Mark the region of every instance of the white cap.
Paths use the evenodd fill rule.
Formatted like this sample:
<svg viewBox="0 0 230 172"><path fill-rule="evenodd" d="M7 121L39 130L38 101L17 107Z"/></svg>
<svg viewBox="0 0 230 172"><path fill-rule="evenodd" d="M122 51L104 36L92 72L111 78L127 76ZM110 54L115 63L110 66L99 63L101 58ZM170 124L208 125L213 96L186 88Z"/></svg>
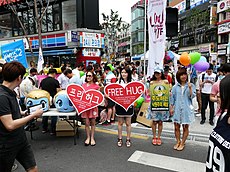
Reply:
<svg viewBox="0 0 230 172"><path fill-rule="evenodd" d="M163 68L162 70L158 65L154 70L154 72L161 73L163 72Z"/></svg>

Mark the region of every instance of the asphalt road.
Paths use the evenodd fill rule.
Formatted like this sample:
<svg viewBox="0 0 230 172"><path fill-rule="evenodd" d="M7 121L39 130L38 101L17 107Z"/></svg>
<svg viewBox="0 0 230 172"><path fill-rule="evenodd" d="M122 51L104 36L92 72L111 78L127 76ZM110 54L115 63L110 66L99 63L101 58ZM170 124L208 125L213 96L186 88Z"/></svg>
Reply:
<svg viewBox="0 0 230 172"><path fill-rule="evenodd" d="M177 151L173 150L173 146L175 143L174 139L170 138L164 138L162 146L153 146L151 143L151 138L135 135L133 135L131 148L126 148L124 144L120 149L116 144L117 140L116 131L112 132L105 132L102 130L96 132L96 146L84 146L85 132L82 126L79 132L79 139L77 139L77 145L73 145L73 137L61 137L51 136L48 134L42 134L40 129L34 132L34 140L31 140L28 132L28 138L34 151L38 167L40 172L154 172L163 172L176 171L171 169L170 164L175 164L175 157L179 160L176 166L185 166L184 161L190 160L187 165L192 170L194 163L204 164L206 160L208 144L204 142L188 141L184 150L182 151ZM155 159L151 159L150 165L143 159L145 155L144 153L142 158L137 158L138 162L128 161L129 158L136 153L139 151L147 153L152 157L156 155L164 156L159 160L164 163L160 166L154 165ZM25 171L20 165L16 172ZM165 168L164 164L168 164L169 168ZM179 170L177 171L184 172L183 170ZM204 171L203 169L199 171Z"/></svg>

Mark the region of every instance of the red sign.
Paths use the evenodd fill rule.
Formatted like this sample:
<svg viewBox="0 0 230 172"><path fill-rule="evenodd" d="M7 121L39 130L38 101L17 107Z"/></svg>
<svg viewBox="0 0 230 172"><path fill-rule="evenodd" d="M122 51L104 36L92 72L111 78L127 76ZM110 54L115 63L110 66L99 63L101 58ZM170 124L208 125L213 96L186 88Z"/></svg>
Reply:
<svg viewBox="0 0 230 172"><path fill-rule="evenodd" d="M124 85L115 83L112 83L105 86L105 93L108 97L110 99L121 106L127 111L130 106L144 93L145 89L145 87L143 83L139 82L132 82Z"/></svg>
<svg viewBox="0 0 230 172"><path fill-rule="evenodd" d="M14 3L19 1L21 0L0 0L0 6L3 6L7 4Z"/></svg>
<svg viewBox="0 0 230 172"><path fill-rule="evenodd" d="M81 113L96 107L100 105L104 100L104 96L103 95L100 91L96 90L89 90L85 91L85 90L82 86L75 84L71 84L67 86L67 94L70 100L74 106L79 116Z"/></svg>

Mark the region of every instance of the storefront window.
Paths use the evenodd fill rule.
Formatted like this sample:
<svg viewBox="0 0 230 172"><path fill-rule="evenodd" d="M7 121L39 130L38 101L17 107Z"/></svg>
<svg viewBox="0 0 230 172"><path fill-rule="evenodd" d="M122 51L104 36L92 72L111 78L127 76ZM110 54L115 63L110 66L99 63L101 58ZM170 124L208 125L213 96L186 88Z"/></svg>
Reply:
<svg viewBox="0 0 230 172"><path fill-rule="evenodd" d="M54 4L53 7L53 18L54 30L57 31L55 30L60 30L60 15L59 10L60 12L59 5L60 4Z"/></svg>
<svg viewBox="0 0 230 172"><path fill-rule="evenodd" d="M0 15L0 38L4 38L11 37L12 35L12 23L11 19L12 21L11 15L9 12L8 14L4 14Z"/></svg>

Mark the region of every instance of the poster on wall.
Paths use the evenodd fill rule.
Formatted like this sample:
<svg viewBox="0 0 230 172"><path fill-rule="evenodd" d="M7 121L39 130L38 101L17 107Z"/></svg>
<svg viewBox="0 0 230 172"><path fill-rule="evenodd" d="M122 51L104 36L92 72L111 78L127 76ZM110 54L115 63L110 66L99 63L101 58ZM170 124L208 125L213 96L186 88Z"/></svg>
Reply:
<svg viewBox="0 0 230 172"><path fill-rule="evenodd" d="M151 110L154 111L168 111L169 109L169 84L165 84L159 83L161 84L155 84L155 83L150 85L150 89L151 105Z"/></svg>
<svg viewBox="0 0 230 172"><path fill-rule="evenodd" d="M92 33L84 32L80 32L80 45L79 45L80 47L97 48L104 48L104 34L98 33Z"/></svg>

